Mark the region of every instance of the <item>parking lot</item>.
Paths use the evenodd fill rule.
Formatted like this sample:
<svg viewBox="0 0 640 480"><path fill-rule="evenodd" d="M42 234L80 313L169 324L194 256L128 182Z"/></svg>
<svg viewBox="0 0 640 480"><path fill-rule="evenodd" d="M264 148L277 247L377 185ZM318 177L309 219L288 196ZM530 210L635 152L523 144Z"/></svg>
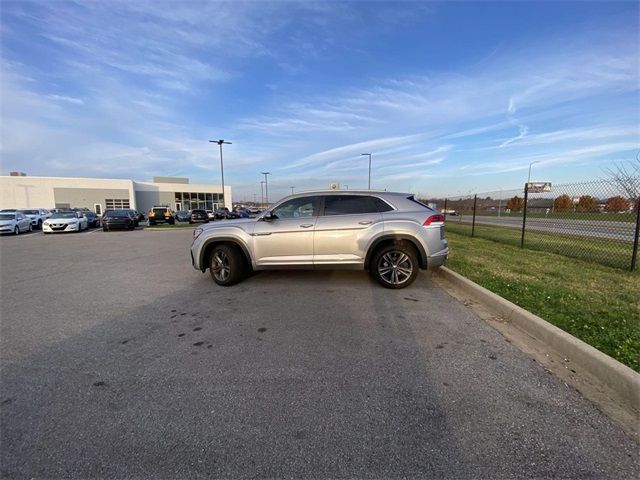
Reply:
<svg viewBox="0 0 640 480"><path fill-rule="evenodd" d="M549 373L432 282L425 272L407 290L383 290L363 272L261 272L232 288L222 288L191 267L189 253L191 230L102 232L98 229L76 234L46 235L39 233L0 238L1 295L1 372L0 423L2 477L90 478L283 477L343 478L347 477L524 478L565 477L636 478L639 472L637 444L582 396Z"/></svg>

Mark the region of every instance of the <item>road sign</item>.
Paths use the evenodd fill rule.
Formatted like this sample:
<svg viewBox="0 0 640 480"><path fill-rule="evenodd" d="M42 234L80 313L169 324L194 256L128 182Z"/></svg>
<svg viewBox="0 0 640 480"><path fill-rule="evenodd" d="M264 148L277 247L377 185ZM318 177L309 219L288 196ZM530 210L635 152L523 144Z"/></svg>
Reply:
<svg viewBox="0 0 640 480"><path fill-rule="evenodd" d="M527 189L528 193L535 193L550 192L551 190L551 182L531 182L527 183Z"/></svg>
<svg viewBox="0 0 640 480"><path fill-rule="evenodd" d="M330 185L330 189L332 190L336 190L339 189L339 184L335 183L331 183Z"/></svg>

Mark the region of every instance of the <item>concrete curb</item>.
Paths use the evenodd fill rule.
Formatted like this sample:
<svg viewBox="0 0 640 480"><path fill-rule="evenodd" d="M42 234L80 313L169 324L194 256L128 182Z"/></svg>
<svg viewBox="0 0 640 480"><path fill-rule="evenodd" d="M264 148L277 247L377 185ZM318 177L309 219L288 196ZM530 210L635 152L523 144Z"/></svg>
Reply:
<svg viewBox="0 0 640 480"><path fill-rule="evenodd" d="M561 355L582 369L610 390L611 394L636 412L640 403L640 375L630 368L548 322L451 270L445 267L441 267L433 273L457 287L462 288L472 299L481 303L524 332L547 345Z"/></svg>

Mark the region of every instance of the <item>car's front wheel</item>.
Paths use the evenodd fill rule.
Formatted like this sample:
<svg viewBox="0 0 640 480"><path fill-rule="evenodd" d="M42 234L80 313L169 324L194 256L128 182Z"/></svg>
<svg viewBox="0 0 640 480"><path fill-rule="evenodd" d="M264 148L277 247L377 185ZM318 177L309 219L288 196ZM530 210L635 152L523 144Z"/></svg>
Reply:
<svg viewBox="0 0 640 480"><path fill-rule="evenodd" d="M398 289L406 287L414 281L418 273L418 260L415 252L412 248L401 244L381 248L374 256L371 265L371 274L382 286L392 289Z"/></svg>
<svg viewBox="0 0 640 480"><path fill-rule="evenodd" d="M14 229L14 235L18 235L20 234L20 230L18 226L17 225Z"/></svg>
<svg viewBox="0 0 640 480"><path fill-rule="evenodd" d="M245 263L242 255L237 248L227 245L220 245L213 248L210 258L210 271L212 278L216 284L223 286L230 286L241 281L245 270Z"/></svg>

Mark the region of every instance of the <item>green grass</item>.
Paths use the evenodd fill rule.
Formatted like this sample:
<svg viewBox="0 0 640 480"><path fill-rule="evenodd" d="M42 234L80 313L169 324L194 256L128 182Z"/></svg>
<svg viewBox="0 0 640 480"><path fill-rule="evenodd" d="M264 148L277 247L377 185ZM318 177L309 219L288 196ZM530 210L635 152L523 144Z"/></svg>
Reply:
<svg viewBox="0 0 640 480"><path fill-rule="evenodd" d="M451 252L447 266L464 276L546 320L634 369L640 372L640 273L624 271L551 253L532 251L480 238L474 238L454 233L449 229L447 236L450 242Z"/></svg>
<svg viewBox="0 0 640 480"><path fill-rule="evenodd" d="M583 260L621 269L630 269L633 250L633 243L610 240L602 240L551 233L537 232L527 230L525 234L525 249L555 253ZM515 228L491 226L476 223L474 236L519 247L521 240L521 230ZM454 222L446 222L446 231L471 236L471 224Z"/></svg>

